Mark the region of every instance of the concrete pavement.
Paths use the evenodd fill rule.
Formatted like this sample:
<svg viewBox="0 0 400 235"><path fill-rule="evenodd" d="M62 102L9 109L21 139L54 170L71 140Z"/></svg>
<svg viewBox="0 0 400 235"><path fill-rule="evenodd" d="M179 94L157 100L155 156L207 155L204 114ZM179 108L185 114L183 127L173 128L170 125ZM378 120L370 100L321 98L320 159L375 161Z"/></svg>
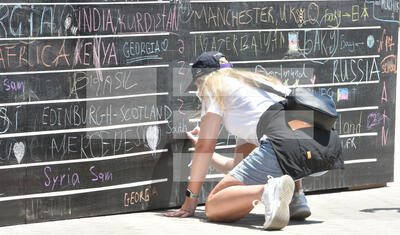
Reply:
<svg viewBox="0 0 400 235"><path fill-rule="evenodd" d="M400 234L400 183L391 183L386 187L354 191L346 191L331 193L308 195L307 198L312 211L311 217L303 222L292 222L281 231L274 231L274 234L326 234L366 234L370 235L381 234ZM156 211L97 217L14 226L0 228L0 234L55 234L59 235L68 234L173 234L181 235L206 234L248 234L269 233L261 228L264 221L264 206L258 206L247 216L243 219L234 223L212 223L207 221L204 212L203 206L196 211L195 217L183 219L163 217L164 211Z"/></svg>

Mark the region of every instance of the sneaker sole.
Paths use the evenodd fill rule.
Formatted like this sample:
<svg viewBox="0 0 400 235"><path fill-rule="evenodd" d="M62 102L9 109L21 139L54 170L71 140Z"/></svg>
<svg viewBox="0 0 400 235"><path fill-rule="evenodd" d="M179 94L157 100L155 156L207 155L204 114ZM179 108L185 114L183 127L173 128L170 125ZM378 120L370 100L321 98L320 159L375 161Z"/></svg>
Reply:
<svg viewBox="0 0 400 235"><path fill-rule="evenodd" d="M280 202L279 206L276 210L275 215L269 224L265 223L264 225L264 229L269 230L277 230L282 228L286 226L289 222L290 216L289 207L289 203L290 203L293 196L294 190L294 182L293 180L290 176L286 175L282 176L280 184L279 194L279 198Z"/></svg>
<svg viewBox="0 0 400 235"><path fill-rule="evenodd" d="M290 217L291 220L304 220L311 215L311 211L307 208L302 209L298 210L297 209L296 213L292 214Z"/></svg>

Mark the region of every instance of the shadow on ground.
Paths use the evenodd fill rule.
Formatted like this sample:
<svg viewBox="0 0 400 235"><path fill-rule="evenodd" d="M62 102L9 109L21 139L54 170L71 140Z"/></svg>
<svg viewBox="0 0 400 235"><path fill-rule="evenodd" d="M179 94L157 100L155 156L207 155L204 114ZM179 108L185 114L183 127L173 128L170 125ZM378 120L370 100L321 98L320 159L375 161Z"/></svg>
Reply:
<svg viewBox="0 0 400 235"><path fill-rule="evenodd" d="M365 209L359 211L361 212L372 213L374 213L378 211L396 211L396 209L399 214L400 212L400 208L373 208L369 209Z"/></svg>
<svg viewBox="0 0 400 235"><path fill-rule="evenodd" d="M212 222L208 220L205 214L205 211L200 209L196 209L195 215L194 217L186 218L187 219L191 219L206 223L211 223L229 226L236 227L241 227L251 229L261 230L263 229L263 225L265 221L265 216L262 214L253 214L251 213L246 216L240 220L235 222L230 223L226 222L227 223L219 222ZM324 222L325 221L313 220L309 220L297 221L291 220L288 225L289 226L303 225L312 224L319 224ZM158 213L158 216L163 216L164 212L166 211Z"/></svg>

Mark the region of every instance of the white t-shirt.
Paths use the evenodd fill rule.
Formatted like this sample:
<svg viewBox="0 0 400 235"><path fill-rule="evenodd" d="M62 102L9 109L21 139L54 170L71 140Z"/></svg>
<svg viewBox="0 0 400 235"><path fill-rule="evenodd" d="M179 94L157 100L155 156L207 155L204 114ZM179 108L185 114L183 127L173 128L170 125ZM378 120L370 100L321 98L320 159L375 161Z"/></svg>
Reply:
<svg viewBox="0 0 400 235"><path fill-rule="evenodd" d="M221 109L214 96L208 97L202 103L202 109L201 118L208 112L217 114L222 117L223 124L228 131L238 137L237 145L241 145L245 142L259 145L256 132L257 124L261 115L272 105L285 99L277 95L243 83L237 79L226 77L227 93L224 97L225 110Z"/></svg>

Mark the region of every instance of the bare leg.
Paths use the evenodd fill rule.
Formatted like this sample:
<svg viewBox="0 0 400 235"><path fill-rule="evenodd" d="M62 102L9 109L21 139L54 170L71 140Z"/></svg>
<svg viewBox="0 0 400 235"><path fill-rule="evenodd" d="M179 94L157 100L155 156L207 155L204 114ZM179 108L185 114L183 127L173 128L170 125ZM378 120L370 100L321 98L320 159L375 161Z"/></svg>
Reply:
<svg viewBox="0 0 400 235"><path fill-rule="evenodd" d="M206 214L208 218L212 221L230 222L238 220L242 218L248 214L253 208L252 204L253 200L260 200L264 189L264 185L245 185L230 175L226 175L217 185L212 191L209 196L206 203Z"/></svg>
<svg viewBox="0 0 400 235"><path fill-rule="evenodd" d="M295 192L302 192L303 190L302 184L302 180L298 180L296 181L295 182Z"/></svg>

